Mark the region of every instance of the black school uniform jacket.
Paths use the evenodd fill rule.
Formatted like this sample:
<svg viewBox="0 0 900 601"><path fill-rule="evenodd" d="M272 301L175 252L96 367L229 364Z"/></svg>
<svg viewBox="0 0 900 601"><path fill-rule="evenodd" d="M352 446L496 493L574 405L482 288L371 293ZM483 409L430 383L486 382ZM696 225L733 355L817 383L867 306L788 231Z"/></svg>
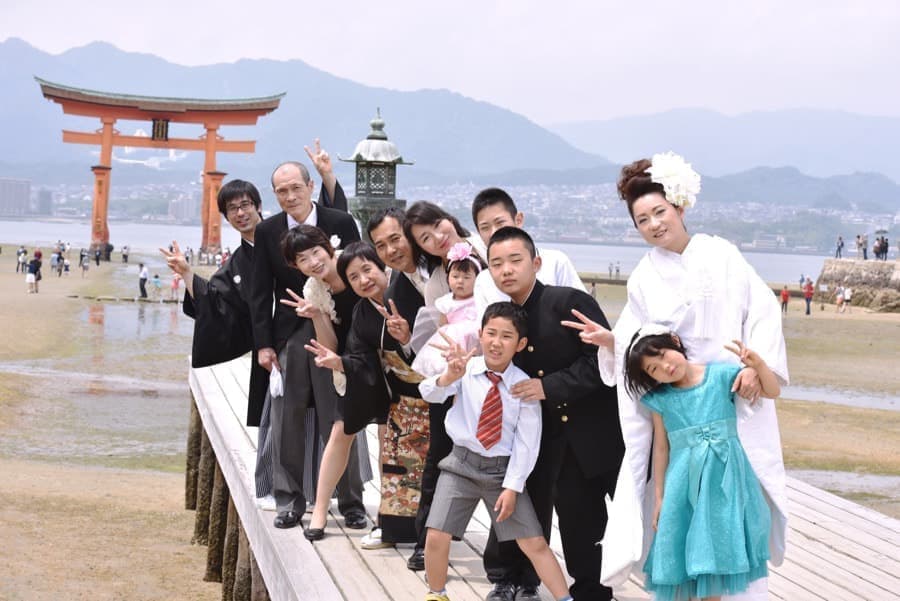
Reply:
<svg viewBox="0 0 900 601"><path fill-rule="evenodd" d="M514 363L530 376L541 379L546 397L542 404L543 431L542 442L560 437L569 444L585 476L591 478L619 468L624 452L624 444L619 423L616 388L603 385L599 371L596 346L581 342L577 331L561 325L561 320L573 320L571 309L576 309L605 327L610 327L597 302L588 293L567 287L545 286L537 280L534 288L523 306L528 314L528 345L514 357Z"/></svg>

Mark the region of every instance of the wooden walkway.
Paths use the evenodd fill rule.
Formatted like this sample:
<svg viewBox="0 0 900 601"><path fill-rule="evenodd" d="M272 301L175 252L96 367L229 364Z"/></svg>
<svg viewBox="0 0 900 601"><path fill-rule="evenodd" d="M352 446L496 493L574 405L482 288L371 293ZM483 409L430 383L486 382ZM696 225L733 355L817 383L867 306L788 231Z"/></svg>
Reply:
<svg viewBox="0 0 900 601"><path fill-rule="evenodd" d="M289 530L278 530L271 524L275 514L255 508L253 478L257 429L243 426L247 402L246 389L249 378L249 359L243 358L218 366L190 370L190 389L272 600L366 600L421 599L427 590L423 572L412 572L405 567L412 546L378 550L361 550L360 539L369 530L347 530L336 509L328 522L325 539L312 544L305 540L299 527ZM790 515L787 558L783 565L769 571L770 598L794 601L817 600L845 600L900 601L900 522L789 477L788 484ZM448 595L455 601L482 601L491 588L482 568L481 555L487 536L489 517L484 507L479 507L463 541L452 543ZM649 600L636 577L615 591L618 601ZM366 484L364 498L370 518L376 516L379 494L375 481ZM368 431L373 473L379 473L375 454L378 447L374 425ZM550 545L563 562L558 530L555 524ZM542 588L543 600L552 601L548 592Z"/></svg>

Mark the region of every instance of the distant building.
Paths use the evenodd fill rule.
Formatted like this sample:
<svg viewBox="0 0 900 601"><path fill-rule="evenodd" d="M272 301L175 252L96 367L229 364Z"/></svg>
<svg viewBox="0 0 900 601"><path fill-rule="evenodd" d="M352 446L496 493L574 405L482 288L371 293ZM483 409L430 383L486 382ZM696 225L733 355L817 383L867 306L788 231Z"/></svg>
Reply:
<svg viewBox="0 0 900 601"><path fill-rule="evenodd" d="M183 194L169 202L169 207L168 212L170 216L179 222L187 224L200 222L200 213L201 209L199 192L187 194Z"/></svg>
<svg viewBox="0 0 900 601"><path fill-rule="evenodd" d="M53 211L53 195L51 191L47 189L41 189L38 193L36 208L35 213L39 215L51 215Z"/></svg>
<svg viewBox="0 0 900 601"><path fill-rule="evenodd" d="M0 215L24 215L30 212L31 181L27 180L0 178Z"/></svg>

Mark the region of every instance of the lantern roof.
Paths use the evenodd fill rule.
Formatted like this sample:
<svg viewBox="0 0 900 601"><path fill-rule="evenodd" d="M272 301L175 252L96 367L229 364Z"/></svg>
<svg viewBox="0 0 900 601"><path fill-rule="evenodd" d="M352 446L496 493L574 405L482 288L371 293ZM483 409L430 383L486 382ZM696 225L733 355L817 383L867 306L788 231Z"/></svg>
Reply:
<svg viewBox="0 0 900 601"><path fill-rule="evenodd" d="M410 165L414 163L404 161L396 145L389 141L384 129L385 121L381 118L379 107L375 118L370 121L371 130L367 138L358 143L352 155L348 158L338 157L341 161L360 163L367 162Z"/></svg>

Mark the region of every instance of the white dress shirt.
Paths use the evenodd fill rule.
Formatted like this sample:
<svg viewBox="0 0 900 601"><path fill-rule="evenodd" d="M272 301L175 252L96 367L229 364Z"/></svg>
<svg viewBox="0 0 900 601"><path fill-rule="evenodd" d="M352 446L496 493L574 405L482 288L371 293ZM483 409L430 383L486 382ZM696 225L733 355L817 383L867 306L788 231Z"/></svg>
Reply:
<svg viewBox="0 0 900 601"><path fill-rule="evenodd" d="M502 380L498 385L503 408L501 440L489 449L485 449L477 437L478 424L485 398L492 385L486 374L487 369L483 357L473 357L468 363L465 374L458 380L443 388L437 384L438 375L428 378L420 383L419 389L423 399L431 403L442 403L450 396L457 396L445 419L446 432L455 444L486 457L510 456L502 487L521 492L537 460L540 444L542 426L541 417L541 405L537 402L521 402L511 394L510 387L529 378L527 374L511 363L501 375Z"/></svg>
<svg viewBox="0 0 900 601"><path fill-rule="evenodd" d="M586 291L585 287L574 266L565 253L552 249L537 249L538 255L543 261L537 275L537 279L546 285L571 287L582 291ZM489 269L485 269L476 279L474 293L477 313L480 319L488 305L496 302L509 301L510 297L498 289L490 273Z"/></svg>
<svg viewBox="0 0 900 601"><path fill-rule="evenodd" d="M313 202L311 211L303 222L303 224L317 227L317 203ZM288 213L286 213L287 219L287 228L289 231L301 223L296 220Z"/></svg>

